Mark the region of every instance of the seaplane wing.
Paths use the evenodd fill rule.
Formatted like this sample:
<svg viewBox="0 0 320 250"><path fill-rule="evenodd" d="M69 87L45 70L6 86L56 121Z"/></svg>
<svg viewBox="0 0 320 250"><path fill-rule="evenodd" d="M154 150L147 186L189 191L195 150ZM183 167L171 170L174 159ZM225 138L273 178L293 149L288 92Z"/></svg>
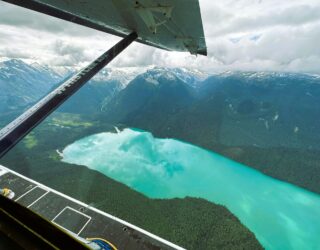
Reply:
<svg viewBox="0 0 320 250"><path fill-rule="evenodd" d="M0 159L22 139L84 85L88 81L116 57L134 41L171 51L185 51L195 54L207 54L198 0L80 0L2 0L7 2L95 29L122 37L123 39L43 98L5 127L0 130ZM52 249L84 249L80 247L72 247L76 243L60 232L61 228L82 242L85 249L117 249L111 244L100 238L89 239L93 234L111 239L121 249L183 249L175 245L137 227L71 198L66 196L10 170L0 166L0 228L9 238L16 235L14 240L25 247L24 242L31 244L39 243L37 249L47 249L55 244ZM62 237L53 237L58 234ZM61 244L71 244L65 245L61 248Z"/></svg>
<svg viewBox="0 0 320 250"><path fill-rule="evenodd" d="M171 51L188 51L192 54L196 54L207 55L207 51L203 29L199 4L199 0L141 0L137 1L131 0L84 0L80 1L70 0L4 0L4 1L24 7L85 26L122 37L124 37L133 31L139 35L136 41L159 48Z"/></svg>

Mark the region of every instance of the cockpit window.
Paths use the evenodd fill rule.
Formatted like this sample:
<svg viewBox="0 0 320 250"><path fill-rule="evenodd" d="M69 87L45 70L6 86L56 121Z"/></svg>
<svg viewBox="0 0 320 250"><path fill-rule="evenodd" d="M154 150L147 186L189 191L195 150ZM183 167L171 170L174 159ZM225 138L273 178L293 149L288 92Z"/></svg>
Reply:
<svg viewBox="0 0 320 250"><path fill-rule="evenodd" d="M56 110L30 132L0 159L0 194L32 210L94 249L236 249L315 249L319 246L320 216L320 122L320 80L318 39L320 3L314 0L269 2L231 1L217 3L199 0L205 38L197 39L173 36L177 52L161 50L166 42L170 51L173 46L161 32L174 32L172 22L179 24L181 17L177 11L177 1L168 1L174 6L148 6L139 1L132 8L132 25L155 24L136 34L138 43L133 43L111 63L100 71ZM90 17L83 26L1 2L0 13L0 138L0 148L9 142L4 140L8 127L18 117L41 106L54 93L63 96L83 75L77 74L123 38L92 29ZM159 38L159 48L152 47L156 41L153 37L143 42L142 38L146 33ZM196 34L202 33L189 26L177 28ZM72 8L57 1L59 8L72 12ZM113 15L115 21L126 13L122 11ZM37 1L46 4L53 1Z"/></svg>

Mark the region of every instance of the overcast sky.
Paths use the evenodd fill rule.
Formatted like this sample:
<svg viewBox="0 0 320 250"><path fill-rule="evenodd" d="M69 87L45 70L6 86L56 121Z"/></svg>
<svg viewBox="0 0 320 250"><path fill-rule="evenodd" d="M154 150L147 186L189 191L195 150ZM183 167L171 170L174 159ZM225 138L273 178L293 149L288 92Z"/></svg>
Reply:
<svg viewBox="0 0 320 250"><path fill-rule="evenodd" d="M320 0L225 0L221 1L207 0L200 0L200 4L208 51L208 57L200 56L196 57L187 53L169 52L134 43L111 64L112 67L142 66L151 65L179 67L191 67L211 72L228 70L263 71L287 71L316 73L320 74ZM110 35L15 6L0 1L0 57L15 58L38 62L52 66L77 66L86 64L118 41L118 37Z"/></svg>

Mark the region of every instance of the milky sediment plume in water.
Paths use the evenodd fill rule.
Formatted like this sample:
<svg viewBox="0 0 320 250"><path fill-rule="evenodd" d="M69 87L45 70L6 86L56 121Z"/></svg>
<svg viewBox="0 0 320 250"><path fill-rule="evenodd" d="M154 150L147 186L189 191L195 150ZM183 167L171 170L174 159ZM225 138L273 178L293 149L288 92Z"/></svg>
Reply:
<svg viewBox="0 0 320 250"><path fill-rule="evenodd" d="M263 246L267 249L317 249L320 245L320 196L291 184L274 179L243 165L216 154L193 145L172 139L156 139L151 133L130 129L125 129L119 133L100 133L81 139L66 147L63 152L63 161L80 165L85 165L102 173L142 193L151 198L200 197L225 206L246 226L252 231Z"/></svg>

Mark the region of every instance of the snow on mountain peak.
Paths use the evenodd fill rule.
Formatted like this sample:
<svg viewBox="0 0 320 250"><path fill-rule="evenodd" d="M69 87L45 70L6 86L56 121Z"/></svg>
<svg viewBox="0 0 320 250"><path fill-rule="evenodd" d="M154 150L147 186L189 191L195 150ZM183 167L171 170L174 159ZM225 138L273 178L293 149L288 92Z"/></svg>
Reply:
<svg viewBox="0 0 320 250"><path fill-rule="evenodd" d="M139 77L143 77L149 82L155 84L159 84L159 79L164 79L168 81L174 81L178 79L184 82L190 86L193 87L197 87L198 83L207 78L209 75L205 73L198 70L193 70L185 68L177 68L157 67L153 67L148 69L147 69L145 73L144 73Z"/></svg>
<svg viewBox="0 0 320 250"><path fill-rule="evenodd" d="M195 69L181 68L172 68L152 66L146 67L125 67L117 68L107 67L101 70L92 80L97 84L101 84L112 81L115 81L119 83L121 89L125 88L132 80L138 76L146 78L150 83L155 84L159 83L157 79L163 78L169 81L175 81L177 78L193 87L197 87L197 83L208 77L208 74ZM20 72L40 72L50 76L52 79L61 80L79 71L78 69L67 67L42 65L37 62L33 61L29 63L24 62L23 60L2 58L0 61L0 69L8 71L7 76L14 69Z"/></svg>
<svg viewBox="0 0 320 250"><path fill-rule="evenodd" d="M124 67L120 68L105 68L98 73L93 79L94 80L100 82L113 81L117 81L121 84L122 88L125 88L129 82L135 78L137 76L141 74L147 70L147 68L143 67Z"/></svg>

